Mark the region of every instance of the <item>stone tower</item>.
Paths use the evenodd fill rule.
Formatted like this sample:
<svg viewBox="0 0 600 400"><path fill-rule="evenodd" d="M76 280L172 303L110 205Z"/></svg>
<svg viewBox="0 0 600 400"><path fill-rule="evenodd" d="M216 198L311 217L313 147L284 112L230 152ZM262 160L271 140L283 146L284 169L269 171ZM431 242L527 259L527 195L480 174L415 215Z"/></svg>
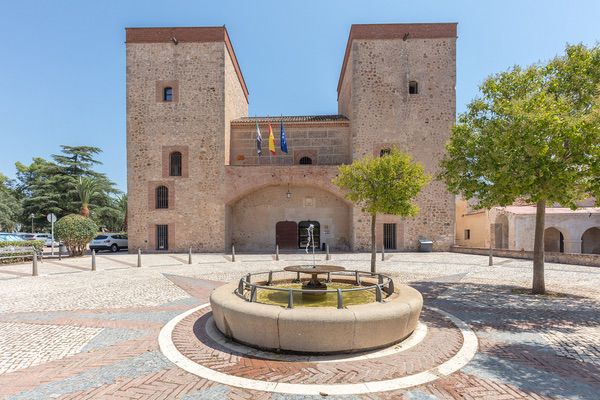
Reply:
<svg viewBox="0 0 600 400"><path fill-rule="evenodd" d="M127 94L127 136L129 245L130 249L178 251L192 247L200 251L223 251L225 247L225 206L221 200L226 166L229 162L230 120L247 116L248 92L225 26L196 28L130 28L126 30Z"/></svg>
<svg viewBox="0 0 600 400"><path fill-rule="evenodd" d="M395 146L411 155L413 159L423 164L428 173L435 176L455 119L456 45L456 24L452 23L437 24L406 24L352 25L338 85L338 112L351 120L352 158L357 159L369 154L379 155L381 151ZM399 248L407 249L416 248L418 238L432 239L436 249L445 250L453 243L454 227L454 197L446 191L444 184L434 181L423 190L418 199L420 212L416 217L404 220L391 216L378 216L377 233L380 241L384 223L396 224ZM354 250L365 249L370 246L370 218L356 209L353 216Z"/></svg>

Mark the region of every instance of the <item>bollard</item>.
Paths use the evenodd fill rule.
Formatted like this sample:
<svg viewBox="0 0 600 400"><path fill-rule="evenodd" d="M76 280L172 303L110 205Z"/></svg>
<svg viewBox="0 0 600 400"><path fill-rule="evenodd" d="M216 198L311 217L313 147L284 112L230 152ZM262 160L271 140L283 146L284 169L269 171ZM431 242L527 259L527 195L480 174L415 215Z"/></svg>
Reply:
<svg viewBox="0 0 600 400"><path fill-rule="evenodd" d="M91 261L92 259L91 269L92 271L96 271L96 254L95 250L92 250L92 256Z"/></svg>
<svg viewBox="0 0 600 400"><path fill-rule="evenodd" d="M385 261L385 254L384 245L382 245L381 257L381 261Z"/></svg>
<svg viewBox="0 0 600 400"><path fill-rule="evenodd" d="M37 259L37 255L34 251L33 256L32 274L32 276L38 276L38 268Z"/></svg>
<svg viewBox="0 0 600 400"><path fill-rule="evenodd" d="M278 261L279 261L279 247L277 243L276 248L276 255L275 260Z"/></svg>
<svg viewBox="0 0 600 400"><path fill-rule="evenodd" d="M142 267L141 254L141 249L138 248L137 265L138 268L141 268Z"/></svg>
<svg viewBox="0 0 600 400"><path fill-rule="evenodd" d="M190 246L188 256L188 264L192 264L192 249Z"/></svg>
<svg viewBox="0 0 600 400"><path fill-rule="evenodd" d="M339 309L343 309L343 300L342 293L340 288L338 288L337 291L337 308Z"/></svg>
<svg viewBox="0 0 600 400"><path fill-rule="evenodd" d="M267 284L268 286L272 285L273 279L273 272L271 271L269 271L268 276L268 280Z"/></svg>
<svg viewBox="0 0 600 400"><path fill-rule="evenodd" d="M331 256L329 251L329 247L327 243L325 244L326 250L326 260L331 260Z"/></svg>
<svg viewBox="0 0 600 400"><path fill-rule="evenodd" d="M235 262L235 249L234 245L232 245L231 256L231 261L234 262Z"/></svg>
<svg viewBox="0 0 600 400"><path fill-rule="evenodd" d="M61 261L62 259L62 251L61 246L59 246L58 251L58 260Z"/></svg>

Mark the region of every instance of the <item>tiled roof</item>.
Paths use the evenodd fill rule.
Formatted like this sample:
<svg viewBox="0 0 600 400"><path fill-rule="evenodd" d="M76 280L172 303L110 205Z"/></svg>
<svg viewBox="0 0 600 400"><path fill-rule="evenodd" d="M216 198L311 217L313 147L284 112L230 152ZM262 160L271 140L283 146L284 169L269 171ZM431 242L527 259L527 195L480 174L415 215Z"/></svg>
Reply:
<svg viewBox="0 0 600 400"><path fill-rule="evenodd" d="M311 115L307 116L272 116L266 117L262 116L256 117L244 117L236 119L231 121L233 123L267 123L269 122L273 123L283 121L283 122L292 123L296 122L300 123L321 122L349 122L349 120L346 116L342 115Z"/></svg>

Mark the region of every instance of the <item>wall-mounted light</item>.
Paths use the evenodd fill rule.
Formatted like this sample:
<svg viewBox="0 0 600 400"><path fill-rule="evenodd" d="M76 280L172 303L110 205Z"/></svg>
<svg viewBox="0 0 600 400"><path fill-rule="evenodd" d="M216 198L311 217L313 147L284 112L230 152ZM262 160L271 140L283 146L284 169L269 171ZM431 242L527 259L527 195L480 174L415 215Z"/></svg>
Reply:
<svg viewBox="0 0 600 400"><path fill-rule="evenodd" d="M290 187L288 182L288 187L287 189L286 196L289 200L292 196L292 193L290 191Z"/></svg>

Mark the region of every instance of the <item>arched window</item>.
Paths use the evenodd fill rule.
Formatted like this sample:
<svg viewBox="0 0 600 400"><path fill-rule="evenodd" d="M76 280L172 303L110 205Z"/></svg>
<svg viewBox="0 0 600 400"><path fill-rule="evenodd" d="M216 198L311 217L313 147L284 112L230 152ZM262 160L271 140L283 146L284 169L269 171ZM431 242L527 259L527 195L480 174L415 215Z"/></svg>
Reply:
<svg viewBox="0 0 600 400"><path fill-rule="evenodd" d="M299 164L304 165L312 164L312 159L309 157L305 156L301 158L300 157Z"/></svg>
<svg viewBox="0 0 600 400"><path fill-rule="evenodd" d="M174 101L173 100L173 88L171 87L165 87L163 90L163 101L168 102Z"/></svg>
<svg viewBox="0 0 600 400"><path fill-rule="evenodd" d="M182 153L177 151L170 154L170 158L169 175L172 176L182 176Z"/></svg>
<svg viewBox="0 0 600 400"><path fill-rule="evenodd" d="M418 94L418 82L416 81L410 81L409 84L409 94Z"/></svg>
<svg viewBox="0 0 600 400"><path fill-rule="evenodd" d="M168 188L165 186L160 186L156 188L156 209L167 209L168 207Z"/></svg>

